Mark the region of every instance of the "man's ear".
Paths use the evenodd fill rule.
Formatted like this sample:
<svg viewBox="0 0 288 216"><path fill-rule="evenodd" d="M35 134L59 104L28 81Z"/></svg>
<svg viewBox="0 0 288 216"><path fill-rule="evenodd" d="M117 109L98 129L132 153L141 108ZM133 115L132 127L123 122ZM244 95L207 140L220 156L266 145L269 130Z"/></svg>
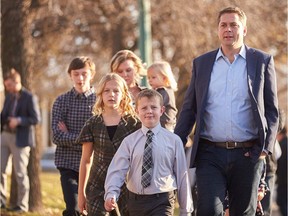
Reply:
<svg viewBox="0 0 288 216"><path fill-rule="evenodd" d="M245 26L243 32L244 30L243 34L244 38L247 34L247 26Z"/></svg>

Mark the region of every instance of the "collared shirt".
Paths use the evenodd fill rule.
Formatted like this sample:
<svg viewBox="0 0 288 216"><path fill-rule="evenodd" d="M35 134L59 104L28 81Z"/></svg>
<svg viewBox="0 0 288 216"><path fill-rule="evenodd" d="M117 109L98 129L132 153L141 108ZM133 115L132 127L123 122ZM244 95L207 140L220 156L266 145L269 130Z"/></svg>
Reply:
<svg viewBox="0 0 288 216"><path fill-rule="evenodd" d="M246 54L245 46L242 46L240 52L234 56L234 60L232 64L222 52L220 48L213 67L207 97L207 101L204 113L204 125L201 131L201 137L217 142L228 141L236 141L240 142L258 138L258 129L253 117L251 101L249 93L247 77Z"/></svg>
<svg viewBox="0 0 288 216"><path fill-rule="evenodd" d="M52 122L53 142L57 145L56 149L55 158L55 164L57 167L71 169L75 171L79 172L79 168L82 152L82 145L76 142L76 140L84 124L92 115L92 109L96 99L95 90L93 86L89 90L84 93L79 94L74 88L64 94L59 96L56 100L53 105L52 112ZM62 132L58 127L58 123L62 121L64 122L69 132Z"/></svg>
<svg viewBox="0 0 288 216"><path fill-rule="evenodd" d="M142 128L131 134L124 139L114 157L109 167L105 183L105 200L114 197L118 198L122 184L124 183L126 177L126 185L129 191L134 192L132 193L147 195L172 191L178 189L178 203L179 201L181 215L185 215L193 211L192 203L192 199L184 150L181 139L176 135L161 127L160 122L155 128L151 129L154 134L152 142L152 146L153 168L151 185L145 188L141 185L141 176L143 160L143 155L145 144L147 138L146 134L149 129L142 125Z"/></svg>

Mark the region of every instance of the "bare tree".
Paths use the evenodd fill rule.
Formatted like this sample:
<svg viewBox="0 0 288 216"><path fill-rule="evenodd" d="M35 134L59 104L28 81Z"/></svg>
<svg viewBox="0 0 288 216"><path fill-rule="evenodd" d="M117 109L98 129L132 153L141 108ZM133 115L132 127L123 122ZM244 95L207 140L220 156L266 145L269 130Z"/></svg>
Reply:
<svg viewBox="0 0 288 216"><path fill-rule="evenodd" d="M30 75L32 75L32 71L33 61L32 56L34 51L30 43L28 35L29 35L28 27L29 23L28 16L32 9L31 5L37 1L21 0L10 1L8 0L2 0L1 3L2 23L1 27L2 35L1 41L2 65L4 74L12 67L16 68L21 74L23 85L28 89L30 89ZM40 169L39 162L39 137L38 135L36 148L31 148L31 153L29 161L28 170L30 185L29 209L33 211L42 209L42 204L39 173ZM11 184L11 200L12 205L16 203L17 197L16 189L18 188L15 180Z"/></svg>

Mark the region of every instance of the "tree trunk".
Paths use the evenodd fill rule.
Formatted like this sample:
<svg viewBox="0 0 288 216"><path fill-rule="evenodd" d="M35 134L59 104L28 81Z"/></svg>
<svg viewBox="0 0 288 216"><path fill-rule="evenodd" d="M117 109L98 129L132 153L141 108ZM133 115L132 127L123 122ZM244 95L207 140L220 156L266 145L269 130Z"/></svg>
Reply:
<svg viewBox="0 0 288 216"><path fill-rule="evenodd" d="M31 8L31 0L1 0L1 11L2 15L1 28L2 35L1 40L2 66L3 70L3 76L13 66L21 75L23 86L30 90L29 77L33 75L32 72L34 53L31 35L29 32L29 25L30 21L29 18L33 12ZM36 148L31 148L31 153L28 168L28 172L30 183L30 190L29 209L32 211L39 211L43 208L39 175L40 175L40 138L40 133L36 132ZM11 201L14 202L17 198L15 200L15 183L12 179L11 192ZM37 131L40 131L39 126L36 126Z"/></svg>
<svg viewBox="0 0 288 216"><path fill-rule="evenodd" d="M2 36L1 47L3 75L7 73L10 68L14 67L17 71L22 72L22 64L21 57L23 54L23 40L21 32L22 27L21 22L22 12L20 8L21 0L12 1L6 0L2 0L1 9L2 17L1 28ZM17 205L17 185L14 173L14 169L12 168L11 182L10 193L10 206L13 207ZM17 48L15 47L17 43ZM17 5L17 7L14 6Z"/></svg>
<svg viewBox="0 0 288 216"><path fill-rule="evenodd" d="M40 173L40 165L41 145L38 144L41 143L40 135L41 131L40 126L36 126L36 147L31 148L30 157L28 167L28 172L30 185L29 202L29 207L30 211L34 212L35 211L39 212L43 209L42 200L41 188Z"/></svg>

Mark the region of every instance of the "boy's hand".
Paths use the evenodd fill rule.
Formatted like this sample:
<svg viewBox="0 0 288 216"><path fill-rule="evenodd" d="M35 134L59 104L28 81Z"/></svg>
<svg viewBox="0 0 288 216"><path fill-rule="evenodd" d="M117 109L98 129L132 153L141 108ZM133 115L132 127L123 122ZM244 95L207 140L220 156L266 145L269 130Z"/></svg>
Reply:
<svg viewBox="0 0 288 216"><path fill-rule="evenodd" d="M260 201L264 198L265 194L265 193L261 191L262 192L258 191L258 201Z"/></svg>
<svg viewBox="0 0 288 216"><path fill-rule="evenodd" d="M67 133L68 131L68 130L64 122L62 121L61 120L58 124L58 127L62 132Z"/></svg>
<svg viewBox="0 0 288 216"><path fill-rule="evenodd" d="M111 199L107 199L105 202L104 206L106 210L110 212L110 211L114 210L117 206L117 203L116 203L114 198L109 198Z"/></svg>

